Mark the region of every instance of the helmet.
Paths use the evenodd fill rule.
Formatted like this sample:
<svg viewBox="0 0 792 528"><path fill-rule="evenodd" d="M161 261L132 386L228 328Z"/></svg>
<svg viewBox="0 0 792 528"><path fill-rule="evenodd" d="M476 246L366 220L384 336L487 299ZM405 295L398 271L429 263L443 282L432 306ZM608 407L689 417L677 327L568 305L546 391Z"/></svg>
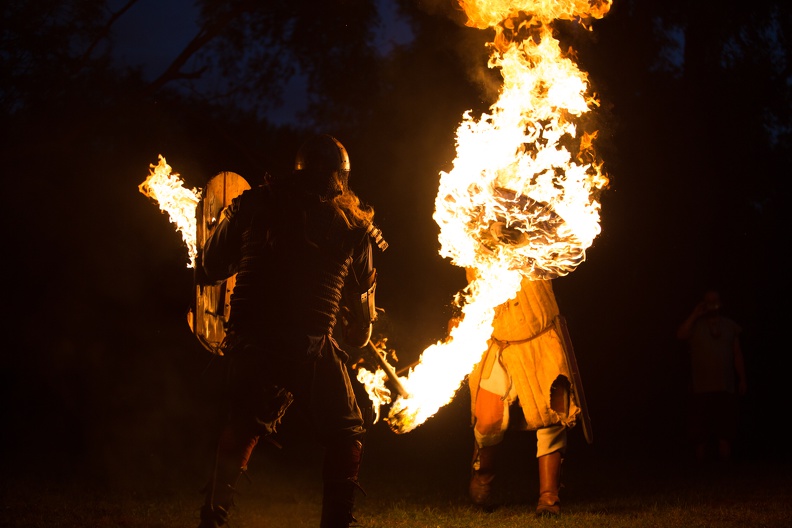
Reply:
<svg viewBox="0 0 792 528"><path fill-rule="evenodd" d="M350 169L350 163L348 153L342 144L331 135L323 134L307 140L298 151L295 162L295 172L299 176L309 192L318 194L326 200L344 192L347 188Z"/></svg>

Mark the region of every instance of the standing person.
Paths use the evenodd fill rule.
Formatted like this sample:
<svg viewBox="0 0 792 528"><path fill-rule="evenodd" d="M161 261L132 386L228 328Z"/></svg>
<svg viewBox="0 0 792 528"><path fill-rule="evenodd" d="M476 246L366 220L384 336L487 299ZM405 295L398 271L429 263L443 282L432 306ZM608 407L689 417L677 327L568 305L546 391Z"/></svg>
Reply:
<svg viewBox="0 0 792 528"><path fill-rule="evenodd" d="M219 224L205 244L201 262L208 281L217 282L237 273L223 354L228 358L228 417L218 442L213 470L202 509L200 528L216 528L225 524L233 502L234 488L259 440L272 435L293 400L308 410L315 435L324 447L321 528L345 528L355 521L352 513L363 446L364 424L346 368L347 355L332 336L343 305L344 342L361 348L369 342L375 311L376 274L372 259L373 214L348 187L350 161L344 146L332 136L322 135L309 140L299 149L293 174L241 193L223 213Z"/></svg>
<svg viewBox="0 0 792 528"><path fill-rule="evenodd" d="M493 333L482 359L468 378L471 395L472 422L475 438L469 494L474 504L487 510L491 509L491 490L496 471L496 456L510 423L510 409L514 403L520 405L525 422L521 428L536 431L539 481L539 496L536 515L552 516L560 514L561 467L567 444L567 430L574 426L581 409L573 396L571 374L564 351L563 337L559 329L559 310L550 280L533 280L523 277L520 290L514 298L496 308L493 323ZM472 271L468 270L468 282L474 278Z"/></svg>
<svg viewBox="0 0 792 528"><path fill-rule="evenodd" d="M713 441L717 443L718 458L723 462L730 461L738 424L739 396L745 395L747 388L743 355L739 337L742 329L737 323L721 314L721 299L718 290L709 290L677 330L677 337L687 342L690 362L690 405L689 409L690 431L695 448L696 459L701 463L707 458L708 448Z"/></svg>

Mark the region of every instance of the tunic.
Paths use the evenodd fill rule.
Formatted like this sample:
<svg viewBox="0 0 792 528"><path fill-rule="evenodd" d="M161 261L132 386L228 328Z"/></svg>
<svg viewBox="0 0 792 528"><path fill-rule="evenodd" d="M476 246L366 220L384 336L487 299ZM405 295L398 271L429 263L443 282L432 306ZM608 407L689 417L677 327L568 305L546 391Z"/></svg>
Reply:
<svg viewBox="0 0 792 528"><path fill-rule="evenodd" d="M496 308L493 323L494 331L481 361L469 376L473 420L475 426L477 397L480 387L501 396L504 408L504 432L508 425L508 406L518 401L525 418L525 430L536 430L557 425L572 427L581 411L570 387L572 378L565 356L562 339L554 324L559 311L550 281L523 278L520 290L514 298ZM567 410L559 412L551 408L551 394L559 385L566 386L570 395Z"/></svg>

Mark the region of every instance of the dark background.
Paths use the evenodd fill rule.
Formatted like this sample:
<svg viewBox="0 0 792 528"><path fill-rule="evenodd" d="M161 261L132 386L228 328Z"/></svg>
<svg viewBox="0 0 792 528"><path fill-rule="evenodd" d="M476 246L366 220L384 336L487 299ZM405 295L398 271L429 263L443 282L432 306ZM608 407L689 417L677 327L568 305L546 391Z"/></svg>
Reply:
<svg viewBox="0 0 792 528"><path fill-rule="evenodd" d="M491 104L498 74L485 71L488 32L467 28L454 2L402 2L402 45L386 49L361 46L373 11L366 2L338 2L319 8L303 2L264 8L245 2L199 2L198 24L215 37L187 60L154 75L114 59L121 44L108 39L112 11L99 1L11 3L2 9L2 162L6 209L3 256L7 287L3 315L6 343L1 372L3 474L79 475L110 484L202 478L217 424L219 366L190 333L185 317L192 298L192 272L180 237L158 206L136 189L161 153L189 187L200 187L219 170L235 171L254 183L266 172L289 171L297 148L309 131L332 132L346 146L352 161L352 187L371 206L391 248L376 257L379 307L385 308L389 343L399 353L398 367L414 362L424 348L444 337L453 295L464 285L464 272L438 256L437 227L432 218L440 170L449 170L455 155L454 133L464 111L482 112ZM726 313L742 325L749 389L745 399L738 457L771 459L789 456L775 434L785 421L790 355L781 338L790 315L787 261L790 131L790 11L786 1L730 2L647 2L616 0L610 13L587 33L566 22L557 24L563 42L572 46L601 103L598 149L612 184L602 197L602 231L578 270L554 282L559 304L569 321L594 425L595 443L586 445L578 428L572 435L572 449L582 457L601 454L662 457L686 454L684 430L686 374L684 348L673 335L707 287L721 289ZM415 450L420 446L470 446L466 391L463 386L454 401L412 434L398 436L380 422L371 431L380 449ZM311 96L286 124L266 117L288 113L287 101L300 87L284 82L297 66ZM284 442L302 442L299 417L285 425ZM218 78L237 91L217 96ZM239 58L266 51L242 69ZM292 34L283 34L284 20L296 21ZM185 75L207 66L201 77Z"/></svg>

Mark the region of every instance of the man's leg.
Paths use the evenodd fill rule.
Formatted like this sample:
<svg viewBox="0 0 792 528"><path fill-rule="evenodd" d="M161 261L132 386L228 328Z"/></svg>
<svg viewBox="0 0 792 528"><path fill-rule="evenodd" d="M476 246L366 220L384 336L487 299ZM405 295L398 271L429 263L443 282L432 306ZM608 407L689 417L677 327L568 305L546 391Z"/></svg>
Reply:
<svg viewBox="0 0 792 528"><path fill-rule="evenodd" d="M250 348L233 359L229 367L228 379L229 389L229 412L226 424L218 442L213 472L206 493L206 499L201 511L201 523L198 528L216 528L226 523L236 490L238 480L247 467L248 462L260 438L267 438L274 434L286 411L293 401L293 394L266 379L273 371L264 353L256 353L258 349Z"/></svg>
<svg viewBox="0 0 792 528"><path fill-rule="evenodd" d="M240 430L230 421L219 438L214 467L211 478L206 490L206 499L201 511L201 522L198 528L215 528L225 525L232 505L238 479L246 469L249 458L259 439L257 435Z"/></svg>
<svg viewBox="0 0 792 528"><path fill-rule="evenodd" d="M353 515L356 491L362 489L358 481L363 449L363 439L365 435L364 423L347 370L340 353L333 347L328 347L323 350L323 356L317 360L312 376L311 398L312 416L325 449L323 468L323 502L320 528L347 528L356 521Z"/></svg>
<svg viewBox="0 0 792 528"><path fill-rule="evenodd" d="M536 511L537 515L558 515L560 511L561 468L567 441L566 436L566 427L562 425L557 425L537 430L537 453L539 480L539 498Z"/></svg>
<svg viewBox="0 0 792 528"><path fill-rule="evenodd" d="M477 393L475 406L474 449L469 487L469 495L474 504L487 510L492 509L491 496L493 482L496 474L496 457L499 445L503 438L506 424L505 415L506 405L502 397L480 387Z"/></svg>
<svg viewBox="0 0 792 528"><path fill-rule="evenodd" d="M362 455L363 442L355 437L327 445L323 465L323 501L320 528L348 528L350 524L356 522L353 512L355 501L355 493L360 487L358 478Z"/></svg>

